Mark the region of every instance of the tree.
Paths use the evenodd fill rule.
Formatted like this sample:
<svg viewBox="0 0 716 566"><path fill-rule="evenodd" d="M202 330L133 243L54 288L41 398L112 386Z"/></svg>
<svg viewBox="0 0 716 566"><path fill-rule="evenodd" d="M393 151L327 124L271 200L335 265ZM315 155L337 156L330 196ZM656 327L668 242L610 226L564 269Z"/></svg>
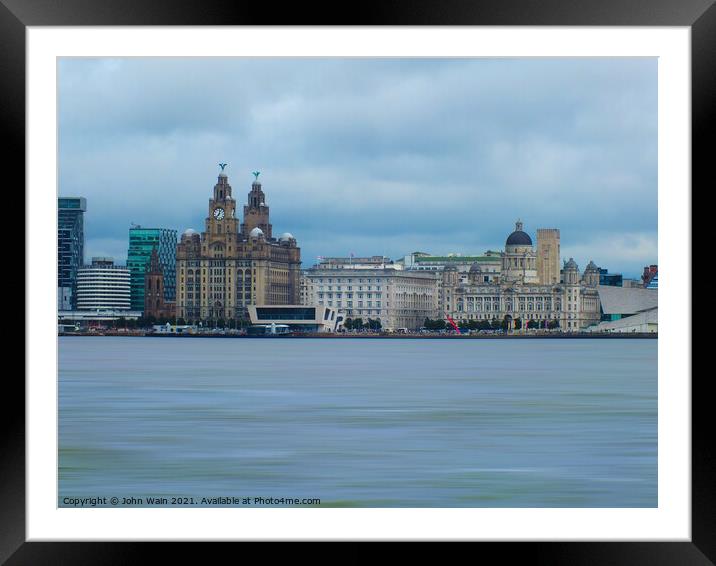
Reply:
<svg viewBox="0 0 716 566"><path fill-rule="evenodd" d="M554 319L548 322L548 328L553 330L559 328L560 326L559 321L556 319Z"/></svg>
<svg viewBox="0 0 716 566"><path fill-rule="evenodd" d="M538 324L534 319L530 319L527 324L527 328L530 329L534 329L538 328L539 325Z"/></svg>
<svg viewBox="0 0 716 566"><path fill-rule="evenodd" d="M217 321L217 326L220 328L224 328L225 324L225 322L223 318L219 318Z"/></svg>
<svg viewBox="0 0 716 566"><path fill-rule="evenodd" d="M353 320L353 329L358 330L363 329L364 325L362 318L357 318Z"/></svg>
<svg viewBox="0 0 716 566"><path fill-rule="evenodd" d="M178 318L176 324L179 326L183 326L187 324L184 318Z"/></svg>
<svg viewBox="0 0 716 566"><path fill-rule="evenodd" d="M343 327L347 330L352 330L353 326L353 320L350 318L346 318L344 322Z"/></svg>
<svg viewBox="0 0 716 566"><path fill-rule="evenodd" d="M499 330L502 326L502 322L495 317L493 317L493 318L490 322L490 328L493 330Z"/></svg>

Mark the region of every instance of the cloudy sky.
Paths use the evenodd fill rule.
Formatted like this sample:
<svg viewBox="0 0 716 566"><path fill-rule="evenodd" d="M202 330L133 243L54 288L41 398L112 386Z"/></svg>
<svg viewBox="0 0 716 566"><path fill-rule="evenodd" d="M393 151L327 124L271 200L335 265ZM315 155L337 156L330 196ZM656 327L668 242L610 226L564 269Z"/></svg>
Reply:
<svg viewBox="0 0 716 566"><path fill-rule="evenodd" d="M130 222L146 226L201 230L221 162L226 162L234 197L243 206L255 171L260 171L275 234L288 230L297 237L305 267L314 263L318 255L387 255L396 259L412 251L473 254L500 248L519 217L534 241L537 227L560 228L563 260L573 256L582 269L591 258L599 265L635 278L646 264L657 263L657 59L343 59L200 58L188 59L120 59L61 59L59 66L59 195L87 197L85 256L108 255L125 262Z"/></svg>

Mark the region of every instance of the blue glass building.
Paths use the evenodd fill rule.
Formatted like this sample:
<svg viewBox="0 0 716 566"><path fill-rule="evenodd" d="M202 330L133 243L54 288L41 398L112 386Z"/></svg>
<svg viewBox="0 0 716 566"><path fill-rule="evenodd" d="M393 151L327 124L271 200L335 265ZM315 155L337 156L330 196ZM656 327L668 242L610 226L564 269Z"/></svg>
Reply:
<svg viewBox="0 0 716 566"><path fill-rule="evenodd" d="M623 285L623 274L612 274L608 273L608 269L600 268L599 271L599 285L622 287Z"/></svg>
<svg viewBox="0 0 716 566"><path fill-rule="evenodd" d="M129 229L129 244L127 260L127 266L130 271L130 288L131 310L144 311L145 273L149 266L152 250L156 247L164 279L164 301L176 301L176 261L177 231L172 229L156 228L145 228L137 226Z"/></svg>
<svg viewBox="0 0 716 566"><path fill-rule="evenodd" d="M73 310L76 306L76 292L77 274L84 261L84 214L86 210L86 199L82 197L58 197L58 286L59 310Z"/></svg>

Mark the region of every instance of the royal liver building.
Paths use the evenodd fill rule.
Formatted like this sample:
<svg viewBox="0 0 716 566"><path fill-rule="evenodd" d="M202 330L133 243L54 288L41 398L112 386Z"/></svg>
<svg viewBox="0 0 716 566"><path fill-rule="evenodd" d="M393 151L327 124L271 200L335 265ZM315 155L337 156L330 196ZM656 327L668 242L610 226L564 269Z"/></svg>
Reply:
<svg viewBox="0 0 716 566"><path fill-rule="evenodd" d="M533 249L532 239L523 229L522 223L518 221L514 231L507 238L504 251L500 254L501 264L499 275L483 273L483 268L477 263L473 264L466 280L461 278L457 268L447 266L442 273L440 300L441 309L456 320L506 320L512 328L531 326L544 327L558 323L560 329L569 333L600 322L600 307L597 289L599 282L599 269L591 260L581 275L578 266L572 258L564 264L560 275L559 262L559 231L554 229L538 230L538 241L537 250Z"/></svg>
<svg viewBox="0 0 716 566"><path fill-rule="evenodd" d="M269 218L269 209L256 171L247 203L243 208L243 224L236 213L236 202L232 197L232 189L223 166L209 203L204 232L200 234L191 229L185 230L177 247L176 273L177 281L177 317L186 321L247 319L247 305L299 305L300 250L293 235L287 232L274 239Z"/></svg>

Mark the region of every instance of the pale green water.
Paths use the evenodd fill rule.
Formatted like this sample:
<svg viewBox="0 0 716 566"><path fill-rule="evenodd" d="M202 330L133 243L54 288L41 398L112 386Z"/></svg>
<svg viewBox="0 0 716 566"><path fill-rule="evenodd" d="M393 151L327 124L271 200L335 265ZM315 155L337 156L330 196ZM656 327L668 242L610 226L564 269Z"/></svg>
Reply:
<svg viewBox="0 0 716 566"><path fill-rule="evenodd" d="M59 342L59 506L66 497L252 497L321 498L321 506L400 507L657 507L657 340L383 340L126 338L60 337Z"/></svg>

